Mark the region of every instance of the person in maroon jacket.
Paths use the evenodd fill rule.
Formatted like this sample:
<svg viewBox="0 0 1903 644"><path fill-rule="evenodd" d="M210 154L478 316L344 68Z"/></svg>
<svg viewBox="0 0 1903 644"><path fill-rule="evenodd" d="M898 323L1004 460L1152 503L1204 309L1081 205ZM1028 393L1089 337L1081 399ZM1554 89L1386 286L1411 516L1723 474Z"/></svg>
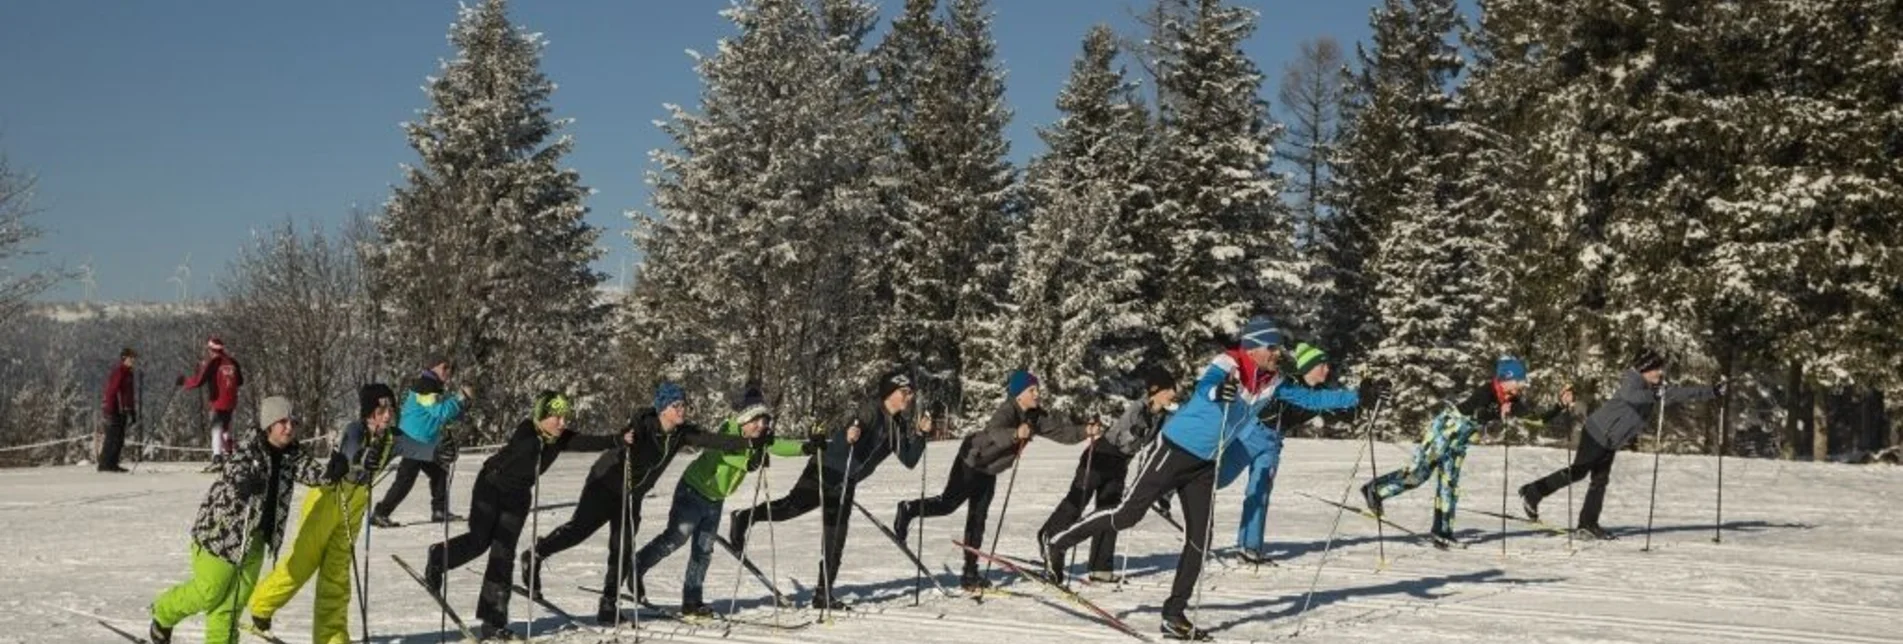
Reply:
<svg viewBox="0 0 1903 644"><path fill-rule="evenodd" d="M120 473L128 472L119 463L128 425L137 422L136 401L136 388L134 382L134 365L137 355L133 349L125 347L120 354L118 362L108 377L103 397L102 416L105 422L104 437L97 462L97 471Z"/></svg>
<svg viewBox="0 0 1903 644"><path fill-rule="evenodd" d="M226 353L226 346L219 337L213 336L208 340L205 357L199 364L195 373L189 380L181 376L178 380L179 385L186 389L195 389L206 385L208 401L210 405L211 443L214 467L232 450L233 446L229 431L233 413L238 401L238 390L244 383L242 371L238 363Z"/></svg>

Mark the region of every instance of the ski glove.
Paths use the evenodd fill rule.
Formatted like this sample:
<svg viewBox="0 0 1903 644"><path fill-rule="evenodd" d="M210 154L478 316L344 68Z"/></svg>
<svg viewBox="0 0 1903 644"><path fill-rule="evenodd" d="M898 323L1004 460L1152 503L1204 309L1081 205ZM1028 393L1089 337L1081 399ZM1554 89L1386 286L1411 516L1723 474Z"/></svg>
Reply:
<svg viewBox="0 0 1903 644"><path fill-rule="evenodd" d="M1712 386L1716 397L1722 398L1725 396L1729 386L1728 379L1722 379Z"/></svg>
<svg viewBox="0 0 1903 644"><path fill-rule="evenodd" d="M1215 401L1221 403L1230 403L1237 400L1239 391L1237 382L1233 379L1224 379L1217 387L1214 392Z"/></svg>
<svg viewBox="0 0 1903 644"><path fill-rule="evenodd" d="M817 434L810 434L807 440L802 444L801 449L802 453L806 455L811 455L821 451L825 446L828 440L828 435L821 433Z"/></svg>
<svg viewBox="0 0 1903 644"><path fill-rule="evenodd" d="M249 478L238 481L234 486L241 497L252 497L259 496L266 493L268 485L264 477L258 477L254 478Z"/></svg>
<svg viewBox="0 0 1903 644"><path fill-rule="evenodd" d="M1365 405L1370 400L1385 400L1390 392L1390 384L1384 379L1371 379L1362 381L1357 395Z"/></svg>

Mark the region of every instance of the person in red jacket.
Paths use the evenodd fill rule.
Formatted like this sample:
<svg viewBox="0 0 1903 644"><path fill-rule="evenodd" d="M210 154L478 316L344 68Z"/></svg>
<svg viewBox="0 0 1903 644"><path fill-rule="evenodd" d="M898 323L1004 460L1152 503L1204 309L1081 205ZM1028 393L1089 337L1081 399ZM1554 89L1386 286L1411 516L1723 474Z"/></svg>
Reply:
<svg viewBox="0 0 1903 644"><path fill-rule="evenodd" d="M123 473L128 471L120 466L120 457L128 426L137 421L134 375L134 365L137 355L132 348L124 348L117 363L108 377L103 397L102 417L105 421L104 437L97 462L97 471Z"/></svg>
<svg viewBox="0 0 1903 644"><path fill-rule="evenodd" d="M207 398L210 405L211 443L214 465L233 449L229 428L238 399L238 390L244 383L242 371L238 363L226 353L226 346L219 337L213 336L208 340L205 357L199 364L194 375L188 380L181 376L177 381L184 389L194 389L207 385Z"/></svg>

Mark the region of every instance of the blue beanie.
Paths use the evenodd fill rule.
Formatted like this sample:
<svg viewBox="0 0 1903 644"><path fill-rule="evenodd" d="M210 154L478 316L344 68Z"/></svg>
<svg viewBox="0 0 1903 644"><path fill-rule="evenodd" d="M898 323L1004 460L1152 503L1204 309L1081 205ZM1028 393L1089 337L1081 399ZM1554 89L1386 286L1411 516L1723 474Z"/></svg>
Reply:
<svg viewBox="0 0 1903 644"><path fill-rule="evenodd" d="M1026 370L1019 369L1010 375L1005 388L1009 397L1016 397L1030 387L1038 386L1038 379Z"/></svg>
<svg viewBox="0 0 1903 644"><path fill-rule="evenodd" d="M1526 364L1521 360L1512 356L1502 356L1496 363L1495 379L1503 381L1525 381L1529 378Z"/></svg>
<svg viewBox="0 0 1903 644"><path fill-rule="evenodd" d="M686 397L684 391L679 385L672 382L665 382L657 388L654 401L654 408L657 412L662 411L673 404L679 402L684 402Z"/></svg>
<svg viewBox="0 0 1903 644"><path fill-rule="evenodd" d="M1250 319L1242 328L1239 334L1238 345L1243 349L1249 349L1269 347L1280 347L1283 341L1282 333L1272 320L1265 316L1258 316Z"/></svg>

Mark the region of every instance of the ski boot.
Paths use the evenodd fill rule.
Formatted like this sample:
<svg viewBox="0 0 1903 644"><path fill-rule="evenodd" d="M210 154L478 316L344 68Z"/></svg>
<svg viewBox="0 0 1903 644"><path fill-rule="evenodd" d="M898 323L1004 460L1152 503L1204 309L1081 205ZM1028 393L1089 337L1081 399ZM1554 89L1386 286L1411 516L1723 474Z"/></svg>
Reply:
<svg viewBox="0 0 1903 644"><path fill-rule="evenodd" d="M446 572L441 563L443 558L436 548L432 547L424 571L425 583L431 593L441 597L445 583Z"/></svg>
<svg viewBox="0 0 1903 644"><path fill-rule="evenodd" d="M541 559L535 556L533 549L523 551L520 556L521 576L523 587L529 591L529 598L533 601L544 601L543 588L541 581Z"/></svg>
<svg viewBox="0 0 1903 644"><path fill-rule="evenodd" d="M735 551L744 552L747 534L748 523L741 520L741 511L730 512L729 521L729 529L728 540Z"/></svg>
<svg viewBox="0 0 1903 644"><path fill-rule="evenodd" d="M485 623L480 628L480 639L485 642L496 641L522 641L521 636L505 626L498 626Z"/></svg>
<svg viewBox="0 0 1903 644"><path fill-rule="evenodd" d="M1270 557L1260 551L1245 548L1237 555L1239 560L1246 564L1257 566L1277 566L1276 562Z"/></svg>
<svg viewBox="0 0 1903 644"><path fill-rule="evenodd" d="M909 508L910 502L902 501L896 505L894 521L892 528L895 536L900 543L906 543L909 533L909 524L916 513Z"/></svg>
<svg viewBox="0 0 1903 644"><path fill-rule="evenodd" d="M153 644L171 644L172 629L164 627L154 619L149 625L147 637Z"/></svg>
<svg viewBox="0 0 1903 644"><path fill-rule="evenodd" d="M441 511L432 511L431 523L446 523L464 520L465 517L446 510Z"/></svg>
<svg viewBox="0 0 1903 644"><path fill-rule="evenodd" d="M623 621L614 600L609 598L605 598L602 602L598 604L598 608L596 617L597 625L605 627L613 627Z"/></svg>
<svg viewBox="0 0 1903 644"><path fill-rule="evenodd" d="M715 619L718 615L709 605L703 602L695 602L693 603L684 603L680 608L679 613L683 619L704 620Z"/></svg>
<svg viewBox="0 0 1903 644"><path fill-rule="evenodd" d="M982 594L994 585L975 568L967 568L960 577L960 588L966 592L974 594Z"/></svg>
<svg viewBox="0 0 1903 644"><path fill-rule="evenodd" d="M403 525L393 521L388 515L378 513L372 515L370 522L372 526L380 528L397 528Z"/></svg>
<svg viewBox="0 0 1903 644"><path fill-rule="evenodd" d="M1589 538L1605 541L1609 541L1616 540L1618 537L1609 532L1597 524L1581 525L1578 530Z"/></svg>
<svg viewBox="0 0 1903 644"><path fill-rule="evenodd" d="M1366 508L1377 517L1383 516L1382 499L1376 491L1372 482L1363 485L1360 489Z"/></svg>
<svg viewBox="0 0 1903 644"><path fill-rule="evenodd" d="M823 589L814 595L811 601L811 607L815 610L846 611L852 610L851 606L845 602L836 598L831 598Z"/></svg>
<svg viewBox="0 0 1903 644"><path fill-rule="evenodd" d="M1087 578L1092 584L1119 585L1125 582L1123 577L1113 572L1105 571L1094 571L1089 573Z"/></svg>
<svg viewBox="0 0 1903 644"><path fill-rule="evenodd" d="M1064 563L1068 557L1065 551L1047 540L1043 540L1040 545L1044 559L1043 571L1049 582L1061 587L1065 586L1065 576Z"/></svg>
<svg viewBox="0 0 1903 644"><path fill-rule="evenodd" d="M1522 503L1522 508L1525 518L1537 522L1541 520L1539 516L1538 505L1541 499L1534 494L1530 485L1519 488L1518 494Z"/></svg>
<svg viewBox="0 0 1903 644"><path fill-rule="evenodd" d="M256 615L252 615L252 628L257 631L263 633L272 633L272 620L267 617L261 617Z"/></svg>
<svg viewBox="0 0 1903 644"><path fill-rule="evenodd" d="M1179 615L1164 617L1161 627L1162 634L1167 639L1186 641L1210 641L1214 639L1208 632L1194 626L1186 617Z"/></svg>

